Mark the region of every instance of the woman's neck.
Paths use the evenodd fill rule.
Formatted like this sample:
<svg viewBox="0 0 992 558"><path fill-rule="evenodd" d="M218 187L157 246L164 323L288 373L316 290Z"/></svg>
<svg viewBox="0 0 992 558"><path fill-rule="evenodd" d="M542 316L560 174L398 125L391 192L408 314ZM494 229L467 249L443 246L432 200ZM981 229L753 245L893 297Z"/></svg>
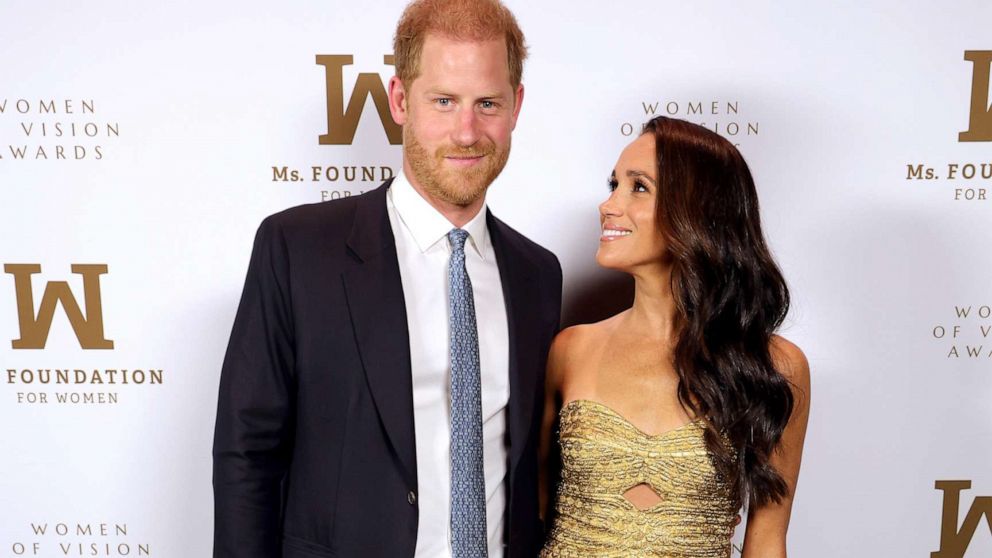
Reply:
<svg viewBox="0 0 992 558"><path fill-rule="evenodd" d="M655 270L633 274L635 282L634 295L634 300L627 318L629 326L642 333L659 340L670 341L673 337L675 327L676 305L671 286L671 268L667 267L663 270Z"/></svg>

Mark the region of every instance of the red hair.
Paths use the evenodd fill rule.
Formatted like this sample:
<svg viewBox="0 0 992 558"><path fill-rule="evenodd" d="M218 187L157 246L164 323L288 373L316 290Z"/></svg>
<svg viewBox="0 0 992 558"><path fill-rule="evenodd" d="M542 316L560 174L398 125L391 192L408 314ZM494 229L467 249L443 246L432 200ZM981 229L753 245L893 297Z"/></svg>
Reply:
<svg viewBox="0 0 992 558"><path fill-rule="evenodd" d="M479 41L504 39L507 51L507 61L511 84L515 89L521 82L523 66L527 53L524 37L512 13L498 0L414 0L404 11L398 24L394 40L394 50L396 74L402 82L408 85L420 75L420 58L425 38L430 32L458 40Z"/></svg>

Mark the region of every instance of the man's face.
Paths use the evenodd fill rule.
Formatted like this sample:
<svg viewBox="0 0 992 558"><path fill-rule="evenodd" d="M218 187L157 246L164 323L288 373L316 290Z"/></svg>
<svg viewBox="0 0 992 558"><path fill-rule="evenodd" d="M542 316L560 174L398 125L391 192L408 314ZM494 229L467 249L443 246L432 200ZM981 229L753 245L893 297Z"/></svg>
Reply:
<svg viewBox="0 0 992 558"><path fill-rule="evenodd" d="M390 84L390 107L395 121L403 127L404 162L406 169L427 195L437 201L462 207L469 206L482 199L487 188L503 169L509 154L511 138L523 96L522 85L514 89L510 83L506 48L503 39L478 42L459 41L430 33L425 39L420 60L420 75L409 84L404 84L394 77Z"/></svg>

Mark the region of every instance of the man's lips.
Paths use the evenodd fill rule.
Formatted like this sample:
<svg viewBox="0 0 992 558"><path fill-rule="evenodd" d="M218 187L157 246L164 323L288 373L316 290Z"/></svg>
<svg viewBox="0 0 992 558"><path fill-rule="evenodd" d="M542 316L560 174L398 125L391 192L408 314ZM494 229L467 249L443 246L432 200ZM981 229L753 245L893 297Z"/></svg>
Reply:
<svg viewBox="0 0 992 558"><path fill-rule="evenodd" d="M447 162L458 167L467 167L475 165L482 160L485 155L483 153L478 155L471 155L467 156L463 155L449 155L444 157Z"/></svg>

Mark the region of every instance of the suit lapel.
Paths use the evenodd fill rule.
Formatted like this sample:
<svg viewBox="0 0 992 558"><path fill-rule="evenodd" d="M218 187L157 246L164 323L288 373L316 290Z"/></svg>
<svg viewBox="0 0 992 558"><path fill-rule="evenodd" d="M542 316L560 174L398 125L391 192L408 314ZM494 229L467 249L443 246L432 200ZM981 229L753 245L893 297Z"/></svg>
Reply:
<svg viewBox="0 0 992 558"><path fill-rule="evenodd" d="M391 180L382 186L359 197L348 245L357 260L344 274L347 300L356 339L374 402L382 424L411 486L416 486L417 472L409 338L405 302L393 233L389 222L385 196Z"/></svg>
<svg viewBox="0 0 992 558"><path fill-rule="evenodd" d="M508 323L510 396L508 406L508 425L510 468L511 476L525 448L532 421L539 371L534 369L534 363L538 362L538 332L535 328L534 314L540 306L539 289L535 283L536 267L513 242L509 232L504 224L488 213L487 220L500 275Z"/></svg>
<svg viewBox="0 0 992 558"><path fill-rule="evenodd" d="M389 223L385 196L391 181L357 199L355 219L348 241L348 247L357 260L343 275L351 319L370 390L383 427L411 485L416 487L417 471L409 339L405 301L393 234ZM487 212L487 222L500 274L508 321L510 398L508 404L508 427L510 474L514 470L526 446L532 423L539 375L538 336L534 316L540 306L540 291L535 282L537 267L515 243L510 231L497 219Z"/></svg>

